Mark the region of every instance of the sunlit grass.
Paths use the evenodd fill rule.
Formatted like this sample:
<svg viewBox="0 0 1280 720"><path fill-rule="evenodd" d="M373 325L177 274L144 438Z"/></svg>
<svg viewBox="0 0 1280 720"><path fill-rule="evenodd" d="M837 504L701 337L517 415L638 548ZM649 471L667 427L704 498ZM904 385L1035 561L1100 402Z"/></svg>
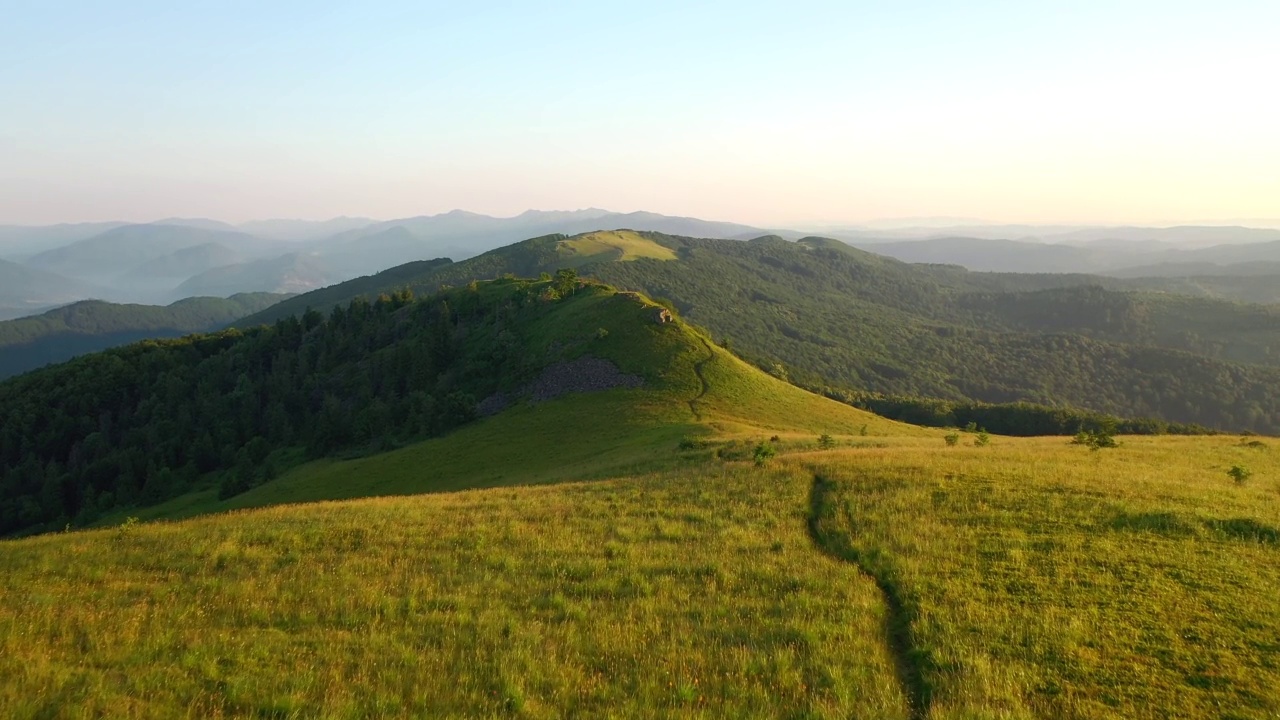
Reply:
<svg viewBox="0 0 1280 720"><path fill-rule="evenodd" d="M804 474L706 468L620 481L284 507L194 520L37 538L0 546L0 709L6 717L183 716L626 717L707 716L904 717L905 705L881 640L882 608L875 587L854 568L814 551L804 529L808 484Z"/></svg>
<svg viewBox="0 0 1280 720"><path fill-rule="evenodd" d="M676 254L670 249L632 231L626 230L593 232L577 236L559 243L557 249L564 258L575 265L607 258L617 261L627 261L643 258L649 258L659 260L676 260Z"/></svg>
<svg viewBox="0 0 1280 720"><path fill-rule="evenodd" d="M0 717L445 717L1276 718L1280 704L1280 440L1218 436L1122 438L1121 447L1093 451L1062 438L995 438L980 448L978 435L904 426L813 395L752 369L682 322L655 324L651 306L601 291L532 328L534 340L604 357L647 380L645 388L582 394L517 406L445 436L363 458L318 460L225 502L206 489L136 513L144 522L0 543Z"/></svg>
<svg viewBox="0 0 1280 720"><path fill-rule="evenodd" d="M1000 439L991 448L938 448L936 452L895 449L815 456L811 470L834 484L836 511L853 546L913 607L912 636L934 701L932 717L1214 717L1271 718L1280 714L1280 583L1280 465L1270 442L1233 438L1125 438L1121 449L1091 452L1058 438L1026 440ZM1254 479L1241 487L1225 471L1243 463L1255 470Z"/></svg>

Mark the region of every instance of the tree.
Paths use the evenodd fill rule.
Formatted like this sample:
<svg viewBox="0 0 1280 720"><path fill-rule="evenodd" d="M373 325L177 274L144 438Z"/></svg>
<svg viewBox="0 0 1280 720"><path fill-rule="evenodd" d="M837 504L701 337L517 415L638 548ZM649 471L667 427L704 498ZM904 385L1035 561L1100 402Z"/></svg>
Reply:
<svg viewBox="0 0 1280 720"><path fill-rule="evenodd" d="M578 275L576 270L572 268L563 268L556 271L553 283L553 287L560 297L566 297L572 295L576 291L578 282Z"/></svg>

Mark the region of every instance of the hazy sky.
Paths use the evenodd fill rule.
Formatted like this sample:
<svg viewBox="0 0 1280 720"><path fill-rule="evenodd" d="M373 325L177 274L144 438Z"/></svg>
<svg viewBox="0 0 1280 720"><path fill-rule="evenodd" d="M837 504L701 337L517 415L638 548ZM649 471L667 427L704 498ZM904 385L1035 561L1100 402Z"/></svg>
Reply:
<svg viewBox="0 0 1280 720"><path fill-rule="evenodd" d="M746 2L321 2L0 0L0 222L44 222L201 216L237 221L267 216L320 218L343 214L392 218L461 208L506 216L529 208L647 210L769 225L820 224L905 216L962 216L1012 222L1142 222L1280 216L1280 2L1273 0L1050 2Z"/></svg>

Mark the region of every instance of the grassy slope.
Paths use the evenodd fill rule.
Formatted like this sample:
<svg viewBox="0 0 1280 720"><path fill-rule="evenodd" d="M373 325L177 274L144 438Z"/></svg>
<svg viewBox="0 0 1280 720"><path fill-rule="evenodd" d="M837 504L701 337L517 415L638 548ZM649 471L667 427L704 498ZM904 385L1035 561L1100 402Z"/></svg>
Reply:
<svg viewBox="0 0 1280 720"><path fill-rule="evenodd" d="M1280 466L1277 442L1230 438L1129 438L1120 449L1091 452L1052 438L999 441L989 448L966 447L931 453L892 448L860 455L815 455L806 465L829 483L826 531L846 537L850 555L868 565L911 611L914 651L937 717L989 716L1075 718L1276 717L1280 702L1280 604L1273 590L1280 582ZM1239 486L1225 472L1235 464L1253 469L1255 477Z"/></svg>
<svg viewBox="0 0 1280 720"><path fill-rule="evenodd" d="M874 586L852 568L814 553L797 516L803 513L807 486L786 476L729 468L715 473L677 472L623 481L288 507L167 524L39 538L0 546L0 708L7 717L563 717L778 716L904 718L904 704L878 636L881 616Z"/></svg>
<svg viewBox="0 0 1280 720"><path fill-rule="evenodd" d="M608 332L583 350L648 376L647 388L576 395L514 408L445 437L369 458L308 464L227 504L192 495L152 511L175 517L231 507L616 475L627 480L305 505L0 544L0 600L25 597L0 611L0 710L34 717L53 708L138 716L294 714L345 717L376 715L555 716L570 714L661 717L673 714L773 715L781 708L822 717L906 717L906 705L879 633L883 618L874 585L857 570L814 552L797 517L805 511L807 484L787 475L768 476L734 464L722 466L706 450L678 451L682 435L803 433L810 444L819 432L927 434L801 391L745 365L682 323L653 323L654 306L630 296L593 294L566 305L530 330L535 343L562 341L576 329L604 327Z"/></svg>
<svg viewBox="0 0 1280 720"><path fill-rule="evenodd" d="M914 716L936 718L1268 718L1280 709L1280 604L1275 597L1280 509L1280 444L1267 438L1255 449L1234 438L1125 438L1121 449L1092 452L1059 438L995 439L990 447L946 447L939 437L852 437L820 451L812 437L783 438L782 455L767 468L664 447L667 470L593 482L275 507L187 520L0 543L0 708L10 717L35 717L56 707L66 716L368 716L708 716L909 717L908 696L920 699ZM1242 463L1255 477L1237 486L1224 470ZM892 626L906 618L905 644L894 643Z"/></svg>
<svg viewBox="0 0 1280 720"><path fill-rule="evenodd" d="M1151 417L1223 428L1276 433L1277 337L1274 311L1211 301L1086 289L1081 285L1125 286L1110 278L972 273L953 267L908 265L830 240L808 238L795 243L766 238L751 241L705 240L622 232L536 238L455 263L401 273L384 283L354 283L304 295L245 319L248 326L340 299L408 286L420 294L506 273L528 276L570 265L615 286L670 299L695 322L732 341L739 352L757 362L783 362L794 377L808 384L912 396L1064 405L1131 417ZM633 251L622 263L623 250L592 238L635 235L628 243L674 250L678 260L656 262ZM571 252L575 243L583 245L585 254Z"/></svg>
<svg viewBox="0 0 1280 720"><path fill-rule="evenodd" d="M0 543L0 714L14 717L361 716L739 716L1007 718L1274 717L1280 707L1280 603L1275 596L1280 529L1280 444L1268 438L1125 438L1122 448L1091 452L1062 438L995 439L990 447L945 447L940 433L891 423L799 391L740 363L682 323L654 324L649 305L600 293L548 316L534 339L564 338L567 327L609 330L582 348L649 377L649 388L572 396L508 411L447 436L375 457L307 465L236 500L241 505L595 478L591 483L515 487L262 508L168 523L143 524ZM740 459L766 434L777 434L782 455L763 469ZM167 508L171 515L228 507L190 496ZM1255 471L1243 486L1225 474L1235 464ZM702 449L677 450L677 437L700 436ZM835 434L836 449L816 448L822 432Z"/></svg>
<svg viewBox="0 0 1280 720"><path fill-rule="evenodd" d="M608 332L604 338L591 337L575 352L611 359L623 372L647 376L647 387L570 395L542 404L522 404L438 438L377 455L349 460L320 460L295 468L275 481L223 502L209 490L132 513L145 520L184 517L209 512L284 503L381 495L395 495L597 478L664 469L680 462L671 452L685 436L757 437L830 434L834 436L870 435L925 436L940 434L891 421L812 394L760 372L710 342L698 330L681 322L658 324L651 319L658 306L633 295L595 294L575 300L530 328L533 346L549 346L603 328ZM482 291L501 292L499 287L482 285Z"/></svg>
<svg viewBox="0 0 1280 720"><path fill-rule="evenodd" d="M627 261L643 258L649 258L659 260L676 260L676 254L672 250L634 232L627 230L602 231L574 237L559 244L561 254L568 259L579 261L575 264L604 260Z"/></svg>

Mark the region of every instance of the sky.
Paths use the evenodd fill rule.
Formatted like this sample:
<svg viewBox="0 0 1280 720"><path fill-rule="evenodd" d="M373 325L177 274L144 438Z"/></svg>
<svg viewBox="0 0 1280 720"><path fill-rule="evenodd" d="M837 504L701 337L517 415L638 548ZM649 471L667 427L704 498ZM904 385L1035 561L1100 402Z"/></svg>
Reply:
<svg viewBox="0 0 1280 720"><path fill-rule="evenodd" d="M881 218L959 217L1001 222L1084 223L1171 223L1191 219L1280 217L1280 42L1280 1L889 2L698 2L324 2L0 0L0 224L209 217L235 222L267 217L322 218L344 215L396 218L461 209L503 216L533 209L643 210L771 226L855 224Z"/></svg>

